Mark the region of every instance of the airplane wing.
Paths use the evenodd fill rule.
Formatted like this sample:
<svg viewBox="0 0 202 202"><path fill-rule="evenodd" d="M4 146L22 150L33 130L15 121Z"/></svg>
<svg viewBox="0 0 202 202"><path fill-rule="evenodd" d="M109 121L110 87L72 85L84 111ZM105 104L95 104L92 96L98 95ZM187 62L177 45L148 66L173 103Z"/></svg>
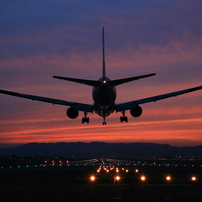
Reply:
<svg viewBox="0 0 202 202"><path fill-rule="evenodd" d="M129 110L133 107L137 105L151 102L156 102L156 101L172 97L178 97L176 96L188 93L202 89L202 86L200 86L192 88L179 91L169 93L160 95L147 98L142 99L129 102L118 104L116 104L116 110L117 112L122 111Z"/></svg>
<svg viewBox="0 0 202 202"><path fill-rule="evenodd" d="M29 99L33 101L35 100L38 101L49 103L60 105L70 106L74 108L73 109L80 111L91 112L93 112L93 105L84 104L82 103L72 102L56 99L44 97L32 95L24 94L10 91L0 90L0 93L9 95L24 98Z"/></svg>
<svg viewBox="0 0 202 202"><path fill-rule="evenodd" d="M112 80L110 81L110 85L115 86L129 82L140 79L156 75L157 74L153 73L151 74L144 75L133 77L125 78L116 80Z"/></svg>

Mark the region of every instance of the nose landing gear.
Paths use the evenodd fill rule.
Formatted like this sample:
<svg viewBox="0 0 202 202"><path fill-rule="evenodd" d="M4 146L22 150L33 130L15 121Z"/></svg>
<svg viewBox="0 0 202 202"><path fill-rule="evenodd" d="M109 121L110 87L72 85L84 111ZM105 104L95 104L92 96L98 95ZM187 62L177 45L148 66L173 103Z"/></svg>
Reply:
<svg viewBox="0 0 202 202"><path fill-rule="evenodd" d="M103 119L103 125L106 125L105 116Z"/></svg>
<svg viewBox="0 0 202 202"><path fill-rule="evenodd" d="M123 122L128 122L128 118L129 117L125 116L125 111L123 111L122 114L121 118L120 116L120 120L121 124Z"/></svg>

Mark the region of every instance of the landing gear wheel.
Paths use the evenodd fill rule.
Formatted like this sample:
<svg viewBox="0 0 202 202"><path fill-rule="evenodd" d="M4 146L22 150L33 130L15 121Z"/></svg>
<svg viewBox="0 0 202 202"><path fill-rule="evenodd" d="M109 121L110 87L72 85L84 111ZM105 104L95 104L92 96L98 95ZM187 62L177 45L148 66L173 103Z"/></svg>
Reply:
<svg viewBox="0 0 202 202"><path fill-rule="evenodd" d="M89 123L89 117L85 118L83 116L82 121L82 123Z"/></svg>
<svg viewBox="0 0 202 202"><path fill-rule="evenodd" d="M126 115L123 119L123 121L128 122L128 117Z"/></svg>
<svg viewBox="0 0 202 202"><path fill-rule="evenodd" d="M87 123L89 123L89 117L87 117L87 112L84 112L84 117L82 119L82 124L86 122Z"/></svg>
<svg viewBox="0 0 202 202"><path fill-rule="evenodd" d="M122 112L123 116L120 117L120 121L121 123L124 122L128 122L128 118L129 117L125 116L125 111Z"/></svg>

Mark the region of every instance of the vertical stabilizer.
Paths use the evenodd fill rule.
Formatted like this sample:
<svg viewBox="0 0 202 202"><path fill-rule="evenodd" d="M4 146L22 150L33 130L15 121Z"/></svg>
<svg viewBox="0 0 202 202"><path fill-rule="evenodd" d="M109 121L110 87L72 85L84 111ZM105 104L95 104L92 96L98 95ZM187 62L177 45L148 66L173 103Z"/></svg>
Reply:
<svg viewBox="0 0 202 202"><path fill-rule="evenodd" d="M102 29L102 41L103 45L102 43L103 47L103 67L102 65L103 73L103 77L106 77L105 62L105 49L104 36L104 26Z"/></svg>

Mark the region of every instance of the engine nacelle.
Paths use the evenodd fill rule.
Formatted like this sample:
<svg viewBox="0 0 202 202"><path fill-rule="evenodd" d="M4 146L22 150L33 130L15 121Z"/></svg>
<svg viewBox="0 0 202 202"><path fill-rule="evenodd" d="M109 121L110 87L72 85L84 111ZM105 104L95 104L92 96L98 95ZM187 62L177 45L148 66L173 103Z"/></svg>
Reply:
<svg viewBox="0 0 202 202"><path fill-rule="evenodd" d="M141 107L137 105L137 106L131 109L130 112L131 116L136 117L137 117L141 116L142 112L142 108Z"/></svg>
<svg viewBox="0 0 202 202"><path fill-rule="evenodd" d="M79 113L77 110L75 110L71 107L67 109L66 114L69 118L74 119L78 117Z"/></svg>

